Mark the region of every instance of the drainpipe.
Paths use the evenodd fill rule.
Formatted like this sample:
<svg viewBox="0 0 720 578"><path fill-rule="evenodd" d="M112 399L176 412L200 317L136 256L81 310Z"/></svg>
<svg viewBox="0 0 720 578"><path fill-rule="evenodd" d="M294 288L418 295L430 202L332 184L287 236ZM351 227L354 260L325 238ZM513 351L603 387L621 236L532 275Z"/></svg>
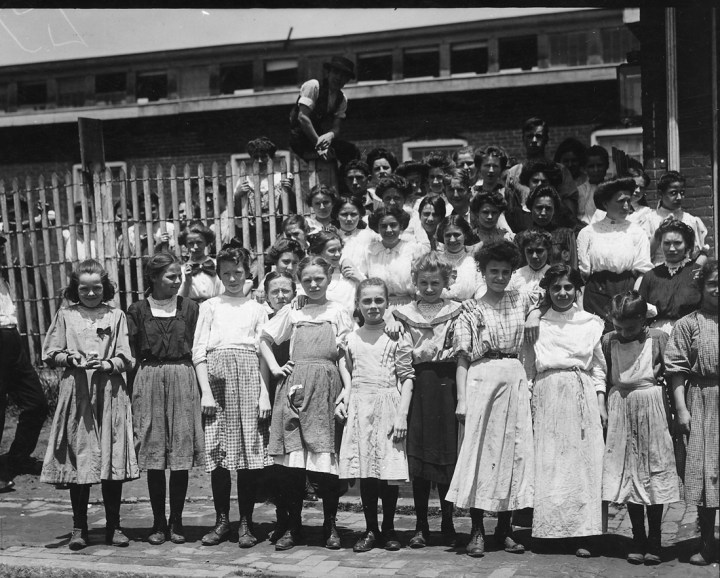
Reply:
<svg viewBox="0 0 720 578"><path fill-rule="evenodd" d="M676 19L675 8L669 6L665 11L666 60L667 116L668 120L667 133L667 170L680 171L680 152L678 122L678 94L677 71L677 52Z"/></svg>
<svg viewBox="0 0 720 578"><path fill-rule="evenodd" d="M714 254L717 259L718 255L718 239L720 222L718 202L719 182L719 174L718 159L720 152L718 148L718 65L717 52L718 48L717 41L717 10L714 6L711 10L711 93L712 119L712 180L713 202L714 242Z"/></svg>

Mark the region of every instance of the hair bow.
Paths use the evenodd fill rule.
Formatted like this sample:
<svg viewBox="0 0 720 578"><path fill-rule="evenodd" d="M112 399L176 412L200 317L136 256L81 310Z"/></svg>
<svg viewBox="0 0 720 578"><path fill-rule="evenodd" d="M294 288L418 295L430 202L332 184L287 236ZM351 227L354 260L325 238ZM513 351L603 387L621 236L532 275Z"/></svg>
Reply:
<svg viewBox="0 0 720 578"><path fill-rule="evenodd" d="M212 277L216 276L216 272L215 263L209 258L201 263L192 263L191 275L194 276L200 273L204 273Z"/></svg>
<svg viewBox="0 0 720 578"><path fill-rule="evenodd" d="M103 339L106 334L109 338L111 335L111 329L112 328L109 327L105 328L97 328L97 336Z"/></svg>
<svg viewBox="0 0 720 578"><path fill-rule="evenodd" d="M242 249L243 247L242 242L234 236L229 242L222 245L221 250L233 249L238 248Z"/></svg>

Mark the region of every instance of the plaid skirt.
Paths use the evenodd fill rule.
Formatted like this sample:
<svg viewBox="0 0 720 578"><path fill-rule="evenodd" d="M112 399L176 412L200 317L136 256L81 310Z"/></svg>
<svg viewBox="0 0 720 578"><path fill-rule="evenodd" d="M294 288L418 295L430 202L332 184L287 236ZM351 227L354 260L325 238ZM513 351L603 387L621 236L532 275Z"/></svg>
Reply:
<svg viewBox="0 0 720 578"><path fill-rule="evenodd" d="M684 471L685 497L686 504L711 508L719 508L718 472L719 468L719 428L718 413L719 389L717 378L698 378L692 375L686 398L686 405L691 414L690 434L686 444L686 459Z"/></svg>
<svg viewBox="0 0 720 578"><path fill-rule="evenodd" d="M207 359L209 383L215 400L216 412L214 416L204 416L205 444L205 463L207 472L211 472L219 466L229 470L248 469L260 469L273 463L268 453L269 429L269 420L259 420L259 399L261 384L258 356L254 349L221 349L210 352Z"/></svg>

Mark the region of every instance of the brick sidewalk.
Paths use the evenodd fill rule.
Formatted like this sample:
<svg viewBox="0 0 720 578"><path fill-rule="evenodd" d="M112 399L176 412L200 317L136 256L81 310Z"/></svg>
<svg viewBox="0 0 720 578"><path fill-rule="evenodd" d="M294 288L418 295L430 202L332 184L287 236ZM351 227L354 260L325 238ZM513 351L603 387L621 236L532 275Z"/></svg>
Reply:
<svg viewBox="0 0 720 578"><path fill-rule="evenodd" d="M145 498L127 500L122 507L123 526L133 542L128 548L112 548L104 544L104 512L101 504L93 501L89 513L91 546L79 552L70 552L67 547L72 520L69 501L64 499L32 499L6 494L0 498L0 576L169 576L215 577L234 576L341 576L345 578L362 575L435 577L440 576L478 575L500 578L539 576L682 576L687 578L718 576L718 565L700 569L685 563L694 548L697 534L695 514L676 503L666 510L663 523L664 564L655 567L633 566L624 561L625 549L631 535L629 521L624 509L611 508L609 514L609 535L603 536L598 556L587 560L577 559L570 551L550 540L542 553L528 551L523 556L494 551L492 537L487 540L488 553L481 559L470 559L462 550L454 551L435 543L422 550L403 549L398 552L373 551L355 555L351 549L364 525L362 514L351 510L358 505L351 498L344 503L351 511L339 512L338 523L343 541L343 550L331 552L320 546L322 515L320 507L307 507L304 512L306 543L287 552L277 552L266 539L252 549L240 550L232 540L213 548L200 546L199 539L215 522L211 499L187 502L184 519L188 543L180 546L168 543L155 548L144 542L152 516L149 503ZM264 539L273 527L274 507L262 504L256 510L257 536ZM406 544L414 531L413 515L399 515L396 524L402 542ZM455 521L458 531L467 534L470 528L469 518L460 517ZM529 530L518 530L520 540L530 546ZM488 517L485 531L491 536L496 520ZM431 529L439 531L439 518L431 520ZM402 500L406 512L412 502ZM92 498L99 497L99 489L93 489ZM238 516L233 512L234 527Z"/></svg>

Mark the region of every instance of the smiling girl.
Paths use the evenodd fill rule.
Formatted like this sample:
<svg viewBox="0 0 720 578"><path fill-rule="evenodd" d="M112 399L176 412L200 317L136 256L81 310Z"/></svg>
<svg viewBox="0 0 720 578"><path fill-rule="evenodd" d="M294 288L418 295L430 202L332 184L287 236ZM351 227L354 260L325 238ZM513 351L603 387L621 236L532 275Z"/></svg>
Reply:
<svg viewBox="0 0 720 578"><path fill-rule="evenodd" d="M342 304L351 316L355 308L355 296L358 283L364 278L354 266L348 262L343 260L343 244L337 233L329 231L323 231L309 237L309 254L320 256L330 264L330 282L327 289L327 298Z"/></svg>
<svg viewBox="0 0 720 578"><path fill-rule="evenodd" d="M180 296L187 297L199 303L204 301L221 293L223 286L216 274L215 262L207 253L208 247L214 242L215 238L214 232L199 221L194 221L185 229L181 233L179 238L180 244L188 250L188 261L182 266L182 282L179 292Z"/></svg>
<svg viewBox="0 0 720 578"><path fill-rule="evenodd" d="M134 361L130 348L126 318L123 312L106 303L113 298L115 291L107 273L96 260L85 260L72 272L65 296L71 304L58 311L44 340L42 358L51 366L64 368L58 392L58 401L51 429L41 475L41 482L56 484L68 484L73 513L73 528L68 547L74 551L88 546L88 529L87 514L91 484L101 483L106 522L106 543L116 546L127 546L129 541L120 528L120 508L123 482L138 478L139 472L133 444L131 405L124 373L132 368Z"/></svg>

